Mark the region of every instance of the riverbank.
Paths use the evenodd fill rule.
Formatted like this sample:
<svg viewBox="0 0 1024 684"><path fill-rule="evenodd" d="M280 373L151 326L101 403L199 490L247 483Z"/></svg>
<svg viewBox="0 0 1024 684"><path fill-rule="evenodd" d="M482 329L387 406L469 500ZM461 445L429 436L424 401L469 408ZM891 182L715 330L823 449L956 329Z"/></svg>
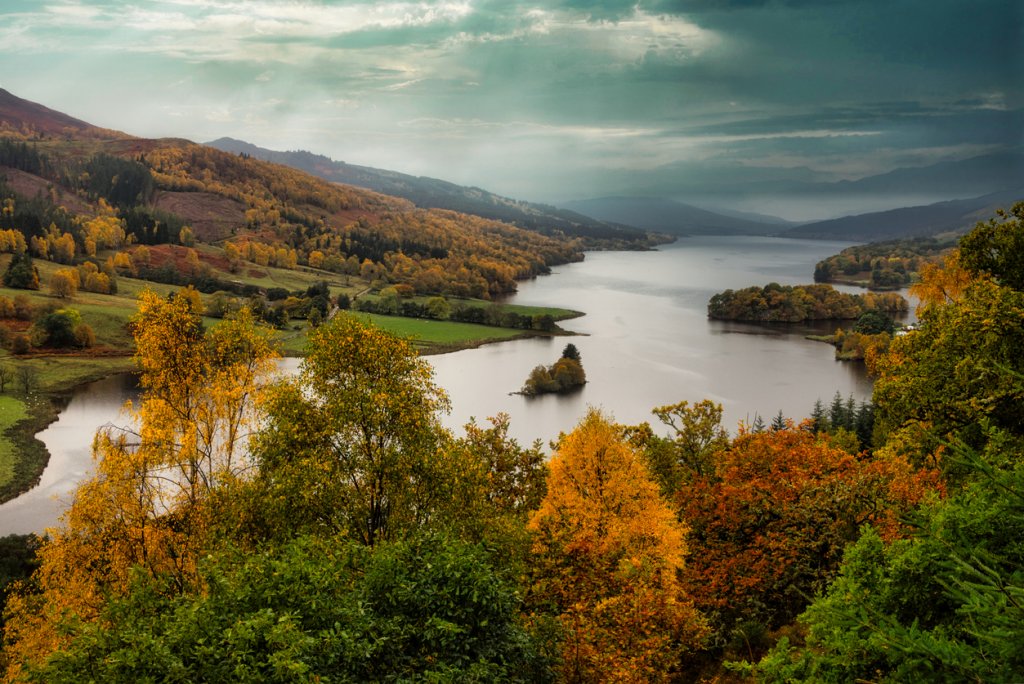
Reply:
<svg viewBox="0 0 1024 684"><path fill-rule="evenodd" d="M22 388L17 377L8 384L0 398L0 504L13 499L36 486L50 459L46 446L35 437L55 421L78 386L135 369L129 350L119 350L117 355L97 356L62 354L40 354L23 357L8 357L15 368L27 374L28 390ZM354 314L396 335L412 338L422 356L436 355L477 348L489 344L527 338L573 335L555 325L552 331L532 331L464 323L362 313ZM304 321L279 335L283 355L301 358L304 352L309 325ZM562 320L582 316L581 312L554 308L545 310ZM216 319L207 319L207 325L216 323Z"/></svg>
<svg viewBox="0 0 1024 684"><path fill-rule="evenodd" d="M133 367L130 357L95 358L38 356L19 360L19 367L31 372L31 385L27 392L17 386L17 382L10 383L0 397L0 490L0 503L10 500L37 485L50 457L46 447L36 436L56 420L78 386L118 373L130 371Z"/></svg>

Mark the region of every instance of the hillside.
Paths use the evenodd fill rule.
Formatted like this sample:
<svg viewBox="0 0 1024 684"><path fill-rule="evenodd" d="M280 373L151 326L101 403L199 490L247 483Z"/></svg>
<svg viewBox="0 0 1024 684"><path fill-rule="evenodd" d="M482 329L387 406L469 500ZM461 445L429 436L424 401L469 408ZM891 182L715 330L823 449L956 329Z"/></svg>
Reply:
<svg viewBox="0 0 1024 684"><path fill-rule="evenodd" d="M108 241L109 246L209 243L226 252L236 272L246 259L262 267L311 268L365 279L367 283L405 285L415 292L487 297L515 290L515 281L548 272L551 265L582 259L581 245L562 236L548 237L505 223L451 211L417 208L408 200L323 180L291 168L174 139L146 140L99 128L5 92L0 123L16 133L0 140L0 167L6 167L4 192L18 209L6 227L24 232L26 244L34 240L52 243L66 233L81 255L88 255L84 223L106 212L117 217L126 242Z"/></svg>
<svg viewBox="0 0 1024 684"><path fill-rule="evenodd" d="M789 224L762 222L738 216L727 216L669 199L641 197L605 197L578 201L567 202L565 206L574 211L606 221L634 225L643 229L668 233L674 235L701 234L733 234L766 235L778 233Z"/></svg>
<svg viewBox="0 0 1024 684"><path fill-rule="evenodd" d="M273 151L239 140L224 137L205 144L221 150L286 165L320 177L328 181L356 186L393 196L405 198L421 208L447 209L510 223L522 228L546 235L584 238L589 248L630 248L645 247L663 240L630 226L599 220L569 210L504 197L479 188L462 186L439 179L350 164L306 151Z"/></svg>
<svg viewBox="0 0 1024 684"><path fill-rule="evenodd" d="M1009 206L1024 198L1024 187L970 199L948 201L932 204L850 216L802 225L783 232L784 237L792 237L862 241L875 241L966 232L977 222L993 215L996 209Z"/></svg>
<svg viewBox="0 0 1024 684"><path fill-rule="evenodd" d="M97 127L63 113L48 108L40 104L19 98L8 91L0 88L0 136L14 135L26 138L41 138L47 136L62 136L66 138L119 138L130 137L125 134Z"/></svg>

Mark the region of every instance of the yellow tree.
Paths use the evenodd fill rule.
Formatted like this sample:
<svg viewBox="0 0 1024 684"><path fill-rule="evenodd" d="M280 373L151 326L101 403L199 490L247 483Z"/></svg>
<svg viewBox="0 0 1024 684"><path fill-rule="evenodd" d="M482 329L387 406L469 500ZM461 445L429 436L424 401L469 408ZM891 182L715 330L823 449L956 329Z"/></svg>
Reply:
<svg viewBox="0 0 1024 684"><path fill-rule="evenodd" d="M108 596L127 591L133 567L164 578L167 587L180 592L195 586L197 558L210 541L205 534L215 512L208 504L216 489L243 476L248 465L243 455L245 440L258 418L254 409L254 397L273 368L276 354L268 331L258 328L247 310L204 333L196 297L188 290L166 300L147 290L140 295L139 309L131 324L143 396L131 412L133 428L98 432L94 445L96 472L76 493L72 505L39 553L40 566L34 578L39 592L14 595L9 603L8 646L12 677L24 663L38 662L62 644L61 625L69 620L92 620Z"/></svg>
<svg viewBox="0 0 1024 684"><path fill-rule="evenodd" d="M704 622L680 588L679 577L687 550L684 538L687 531L661 496L638 454L624 441L623 430L592 409L576 429L563 439L550 464L547 495L529 523L535 534L535 601L554 605L564 630L562 677L569 682L666 680L682 654L696 646L705 630Z"/></svg>

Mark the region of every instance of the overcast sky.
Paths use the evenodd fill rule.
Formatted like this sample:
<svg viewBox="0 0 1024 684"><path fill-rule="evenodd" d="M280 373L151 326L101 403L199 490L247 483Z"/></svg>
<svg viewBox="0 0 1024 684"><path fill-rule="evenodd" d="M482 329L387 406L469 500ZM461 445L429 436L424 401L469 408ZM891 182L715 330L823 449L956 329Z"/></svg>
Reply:
<svg viewBox="0 0 1024 684"><path fill-rule="evenodd" d="M665 194L762 179L840 179L981 154L1022 144L1024 37L1021 0L631 0L520 2L513 0L454 0L439 2L297 2L262 0L174 0L159 2L4 0L0 3L0 87L98 125L148 137L179 136L202 142L226 135L274 149L306 149L345 161L437 177L527 199L553 202L625 191Z"/></svg>

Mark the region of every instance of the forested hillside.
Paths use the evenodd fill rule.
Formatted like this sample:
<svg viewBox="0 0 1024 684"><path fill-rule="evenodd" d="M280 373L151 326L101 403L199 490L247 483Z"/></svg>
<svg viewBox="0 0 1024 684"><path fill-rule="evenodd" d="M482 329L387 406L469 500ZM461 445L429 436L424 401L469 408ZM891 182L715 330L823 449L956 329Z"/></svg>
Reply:
<svg viewBox="0 0 1024 684"><path fill-rule="evenodd" d="M594 409L547 454L509 439L507 416L468 426L460 439L439 425L448 400L409 344L345 314L315 329L299 377L269 383L273 341L247 312L205 329L192 296L143 293L131 325L143 390L135 435L103 430L96 442L97 474L80 488L60 527L41 543L31 580L12 589L5 614L3 661L9 681L353 681L378 680L493 681L1013 681L1024 676L1024 579L1021 575L1024 473L1024 292L1024 203L969 233L942 266L922 272L920 329L897 339L873 361L874 405L857 407L837 396L831 407L798 424L779 414L769 426L758 420L731 436L721 426L722 407L709 400L656 407L652 424L624 425Z"/></svg>
<svg viewBox="0 0 1024 684"><path fill-rule="evenodd" d="M332 182L348 184L407 199L419 207L453 210L509 223L544 235L582 238L589 249L643 249L668 240L668 236L655 234L626 225L605 222L565 209L504 197L476 187L466 187L435 178L419 177L392 171L335 161L325 156L304 151L285 152L270 150L230 138L221 138L207 143L211 147L233 153L245 155L293 167Z"/></svg>

